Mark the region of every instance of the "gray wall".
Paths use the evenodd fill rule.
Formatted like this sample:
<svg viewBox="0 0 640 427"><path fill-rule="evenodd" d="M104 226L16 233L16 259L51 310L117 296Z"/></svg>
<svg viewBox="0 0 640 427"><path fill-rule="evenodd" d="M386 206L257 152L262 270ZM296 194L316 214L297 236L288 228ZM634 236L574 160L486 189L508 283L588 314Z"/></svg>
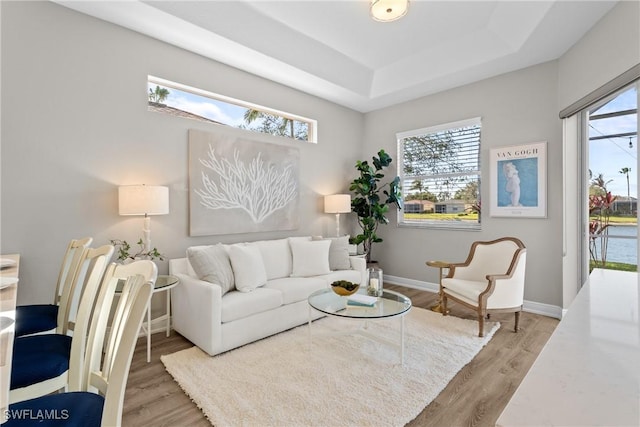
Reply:
<svg viewBox="0 0 640 427"><path fill-rule="evenodd" d="M478 116L482 117L481 163L488 164L489 150L494 147L547 140L548 146L548 197L548 219L516 219L494 218L482 215L482 232L430 230L415 228L398 228L395 216L380 234L386 241L374 248L374 256L382 260L385 273L399 278L398 282L418 284L438 283L437 270L423 265L428 260L464 261L467 249L473 241L491 239L505 235L520 237L528 247L526 300L562 308L562 204L563 200L562 125L557 115L561 110L640 62L640 2L623 1L618 4L581 39L558 60L503 75L466 86L366 114L365 133L365 150L368 157L382 147L397 156L395 133ZM489 171L484 168L481 188L485 206L488 206Z"/></svg>
<svg viewBox="0 0 640 427"><path fill-rule="evenodd" d="M397 158L395 132L478 116L483 118L482 162L487 165L490 147L548 141L548 219L516 219L492 218L484 214L481 232L443 231L396 227L395 219L380 232L386 241L374 249L387 274L418 283L437 282L437 273L423 264L430 259L463 260L471 241L507 235L520 236L529 248L527 300L562 306L561 265L562 190L561 127L557 112L638 62L638 2L621 2L561 59L364 115L115 26L47 2L0 2L1 13L2 71L0 253L22 253L20 303L48 302L51 298L62 251L69 239L92 234L97 244L106 244L110 238L138 239L143 219L117 216L117 185L143 183L170 186L171 214L152 218L152 241L169 257L180 257L188 245L281 237L291 234L333 234L335 217L322 213L322 195L347 190L356 159L367 159L383 147ZM297 231L188 238L187 129L212 130L210 125L148 112L146 108L146 79L149 74L319 120L319 144L301 144L301 227ZM356 232L351 214L341 230ZM489 180L485 169L482 187L486 197ZM279 144L292 144L281 139L264 137ZM160 271L166 272L166 262L160 262Z"/></svg>
<svg viewBox="0 0 640 427"><path fill-rule="evenodd" d="M606 15L580 40L559 59L559 77L558 98L559 110L565 108L634 66L640 62L640 1L621 1Z"/></svg>
<svg viewBox="0 0 640 427"><path fill-rule="evenodd" d="M152 217L152 243L169 257L180 257L187 246L221 241L230 242L279 237L294 234L329 234L335 231L335 216L322 213L322 195L347 191L351 165L360 157L363 126L362 114L257 77L127 30L81 14L49 2L1 2L2 38L1 253L21 253L21 279L18 303L48 302L52 300L61 257L68 240L75 237L93 236L95 245L106 244L112 237L136 241L141 235L142 217L119 217L117 210L117 185L143 183L170 186L170 215ZM149 74L318 120L318 144L297 143L274 137L264 137L281 144L294 144L300 147L300 228L293 232L264 233L188 238L188 181L187 132L190 128L212 131L213 125L147 112L146 83ZM167 262L159 262L160 272L167 272Z"/></svg>
<svg viewBox="0 0 640 427"><path fill-rule="evenodd" d="M422 282L438 283L438 270L425 265L426 260L464 261L472 241L488 240L507 235L519 237L528 247L526 299L547 304L558 305L561 300L561 240L551 237L561 235L562 217L562 179L561 168L562 146L561 124L557 114L557 64L555 61L507 74L367 114L365 125L365 149L372 154L383 148L391 153L397 153L395 133L480 116L482 120L481 165L488 165L490 149L502 146L547 141L548 189L547 193L548 219L527 219L493 218L488 215L489 197L489 167L482 168L481 191L485 212L482 216L482 228L481 232L425 229L414 227L397 227L395 215L391 223L379 232L385 241L374 248L374 257L381 259L385 274Z"/></svg>

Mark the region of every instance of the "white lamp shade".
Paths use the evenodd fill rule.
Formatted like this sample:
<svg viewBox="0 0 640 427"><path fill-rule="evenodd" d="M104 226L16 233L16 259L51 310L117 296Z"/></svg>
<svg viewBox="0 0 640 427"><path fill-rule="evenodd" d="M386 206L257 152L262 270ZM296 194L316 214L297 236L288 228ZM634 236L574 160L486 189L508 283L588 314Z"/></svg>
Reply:
<svg viewBox="0 0 640 427"><path fill-rule="evenodd" d="M370 8L371 16L375 21L386 22L397 20L407 14L409 4L409 0L371 0L371 4Z"/></svg>
<svg viewBox="0 0 640 427"><path fill-rule="evenodd" d="M351 196L348 194L337 194L335 195L328 195L324 197L324 213L346 213L351 212Z"/></svg>
<svg viewBox="0 0 640 427"><path fill-rule="evenodd" d="M164 186L132 185L122 186L118 187L119 199L119 215L163 215L169 213L169 188Z"/></svg>

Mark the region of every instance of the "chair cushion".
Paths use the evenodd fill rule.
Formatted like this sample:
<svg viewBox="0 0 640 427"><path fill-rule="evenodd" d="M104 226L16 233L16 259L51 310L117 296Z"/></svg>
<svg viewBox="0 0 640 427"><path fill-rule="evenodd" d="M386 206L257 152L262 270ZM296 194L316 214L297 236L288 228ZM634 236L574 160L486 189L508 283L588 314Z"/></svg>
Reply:
<svg viewBox="0 0 640 427"><path fill-rule="evenodd" d="M52 334L21 337L14 340L11 376L11 389L21 388L49 379L57 377L68 371L72 337L65 335Z"/></svg>
<svg viewBox="0 0 640 427"><path fill-rule="evenodd" d="M58 305L49 304L40 304L38 305L25 305L16 307L15 335L16 337L49 331L57 328Z"/></svg>
<svg viewBox="0 0 640 427"><path fill-rule="evenodd" d="M488 285L488 281L475 281L462 279L448 278L442 279L442 285L445 290L449 290L456 294L462 296L477 305L479 295L485 290Z"/></svg>
<svg viewBox="0 0 640 427"><path fill-rule="evenodd" d="M100 427L104 405L104 398L97 394L85 392L72 392L70 393L53 394L12 404L7 411L8 420L2 427L25 426L32 425L36 426L85 427Z"/></svg>

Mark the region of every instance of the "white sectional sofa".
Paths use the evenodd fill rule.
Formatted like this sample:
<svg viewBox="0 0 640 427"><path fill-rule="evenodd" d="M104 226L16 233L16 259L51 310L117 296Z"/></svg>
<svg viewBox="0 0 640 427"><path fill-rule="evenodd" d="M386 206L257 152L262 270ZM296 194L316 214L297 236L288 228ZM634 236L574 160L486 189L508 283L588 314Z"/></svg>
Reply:
<svg viewBox="0 0 640 427"><path fill-rule="evenodd" d="M361 257L349 257L346 237L330 239L312 238L308 236L228 245L195 246L187 249L187 258L170 259L169 272L180 279L180 283L172 290L172 316L174 329L210 355L218 354L305 323L309 317L308 296L314 291L328 287L335 280L346 280L363 284L365 279L366 261ZM320 312L313 312L314 319L322 316Z"/></svg>

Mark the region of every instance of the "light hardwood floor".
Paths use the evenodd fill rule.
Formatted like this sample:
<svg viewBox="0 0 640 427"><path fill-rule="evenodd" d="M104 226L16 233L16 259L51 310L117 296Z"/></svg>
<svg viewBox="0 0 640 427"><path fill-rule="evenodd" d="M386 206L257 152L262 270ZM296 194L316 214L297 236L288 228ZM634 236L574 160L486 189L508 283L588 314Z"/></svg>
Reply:
<svg viewBox="0 0 640 427"><path fill-rule="evenodd" d="M513 332L514 314L493 315L492 320L500 321L502 325L487 346L466 366L459 372L438 397L417 416L408 426L414 427L431 426L493 426L506 405L558 323L556 319L523 312L520 321L520 330L517 334ZM211 426L200 410L184 393L165 370L160 358L161 354L168 354L193 346L190 342L173 331L168 339L162 332L152 336L152 354L151 363L146 363L146 341L143 337L138 342L131 367L124 404L123 426ZM409 296L416 307L429 308L437 301L437 294L398 286L388 285L387 287ZM451 302L451 315L473 319L473 312ZM215 378L211 378L211 384L215 387Z"/></svg>

